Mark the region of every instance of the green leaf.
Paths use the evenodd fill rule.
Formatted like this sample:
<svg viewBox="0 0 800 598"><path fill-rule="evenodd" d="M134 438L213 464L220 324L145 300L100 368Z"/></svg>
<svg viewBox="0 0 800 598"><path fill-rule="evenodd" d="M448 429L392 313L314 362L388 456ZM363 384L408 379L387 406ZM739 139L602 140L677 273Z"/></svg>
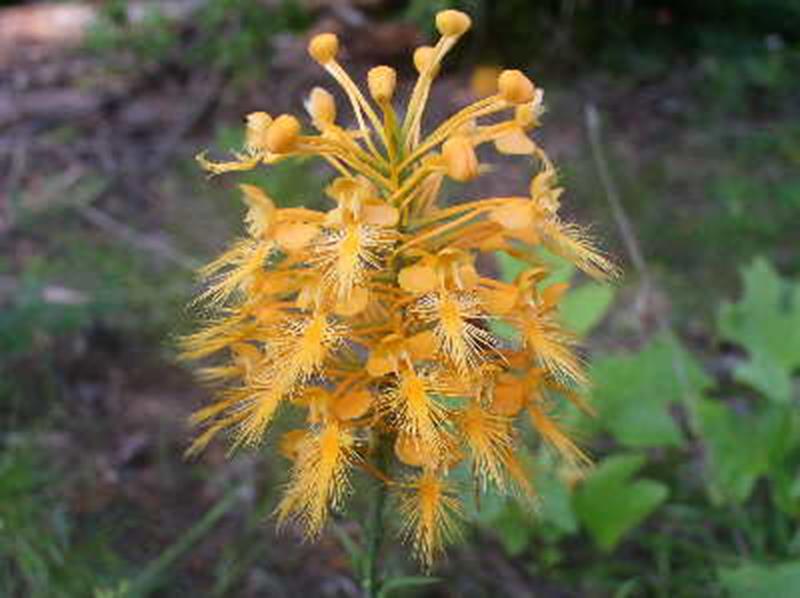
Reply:
<svg viewBox="0 0 800 598"><path fill-rule="evenodd" d="M467 507L468 517L478 521L480 525L496 535L507 553L513 556L520 554L528 547L535 536L556 539L568 534L575 533L578 529L578 523L572 508L570 492L566 485L557 475L556 462L545 452L535 459L525 448L518 454L530 476L534 481L538 499L535 510L531 510L512 498L491 491L481 495L479 507L472 512L471 507L475 502L471 493L465 489L462 500Z"/></svg>
<svg viewBox="0 0 800 598"><path fill-rule="evenodd" d="M608 552L614 549L624 534L638 525L666 499L669 492L665 485L655 481L646 479L632 480L633 475L641 469L645 460L642 455L618 455L605 459L580 486L574 497L574 505L576 514L600 548Z"/></svg>
<svg viewBox="0 0 800 598"><path fill-rule="evenodd" d="M697 412L701 434L707 449L708 480L712 501L718 504L725 502L741 503L749 497L758 478L762 476L770 476L779 480L788 474L791 464L787 462L791 452L796 444L799 430L797 413L792 409L774 405L751 412L738 411L719 401L704 399L698 403ZM789 494L782 497L784 510L790 510L793 503L790 487L779 484L779 490L785 489Z"/></svg>
<svg viewBox="0 0 800 598"><path fill-rule="evenodd" d="M387 580L378 593L378 598L392 598L394 590L401 590L401 589L431 585L441 582L441 578L420 576L405 576L403 577L398 577Z"/></svg>
<svg viewBox="0 0 800 598"><path fill-rule="evenodd" d="M547 285L564 282L569 282L573 277L577 269L574 264L562 257L554 254L542 249L538 254L541 259L548 267L551 273L544 279L543 284Z"/></svg>
<svg viewBox="0 0 800 598"><path fill-rule="evenodd" d="M521 508L516 501L491 489L476 496L474 484L471 479L472 474L470 468L460 468L453 473L458 476L465 476L461 499L465 507L467 517L477 522L489 532L497 537L508 554L517 555L524 551L529 544L536 526L539 522L534 514ZM523 463L528 459L528 455L522 455Z"/></svg>
<svg viewBox="0 0 800 598"><path fill-rule="evenodd" d="M560 303L559 310L563 322L570 330L581 336L588 334L605 316L614 298L614 290L611 286L598 283L587 283L568 291Z"/></svg>
<svg viewBox="0 0 800 598"><path fill-rule="evenodd" d="M520 333L512 324L502 320L490 320L489 326L493 334L507 341L515 344L519 342L521 338Z"/></svg>
<svg viewBox="0 0 800 598"><path fill-rule="evenodd" d="M556 256L545 251L541 251L537 257L550 269L550 274L545 280L545 284L552 284L560 282L569 282L575 271L575 267L568 261L563 258ZM532 267L530 263L516 258L502 251L499 251L494 254L496 258L502 280L509 282L513 282L516 277L522 272Z"/></svg>
<svg viewBox="0 0 800 598"><path fill-rule="evenodd" d="M504 507L491 521L491 528L497 535L501 542L506 553L511 556L519 556L528 546L533 535L534 516L520 507L516 502L509 501Z"/></svg>
<svg viewBox="0 0 800 598"><path fill-rule="evenodd" d="M554 464L547 468L542 464L535 477L535 485L540 498L540 506L539 513L542 524L552 526L559 535L575 533L578 529L578 522L572 506L572 499L570 491L564 482L557 475Z"/></svg>
<svg viewBox="0 0 800 598"><path fill-rule="evenodd" d="M599 424L610 432L621 444L631 447L677 446L682 444L684 439L670 411L672 405L685 401L690 404L711 382L689 354L673 338L662 336L655 339L638 353L595 360L591 367L590 376L595 386L593 403L599 413Z"/></svg>
<svg viewBox="0 0 800 598"><path fill-rule="evenodd" d="M756 480L764 469L763 454L754 438L748 431L749 419L738 415L725 405L717 401L703 399L698 406L698 412L703 437L708 449L707 461L710 469L709 481L712 500L717 504L730 500L738 504L748 497Z"/></svg>
<svg viewBox="0 0 800 598"><path fill-rule="evenodd" d="M800 592L800 562L788 562L774 565L765 565L750 563L734 568L719 570L719 579L731 598L753 598L758 597L781 598L796 598Z"/></svg>
<svg viewBox="0 0 800 598"><path fill-rule="evenodd" d="M771 478L773 485L773 496L775 503L780 510L792 517L797 517L800 513L800 477L797 477L794 471L785 468L772 473Z"/></svg>
<svg viewBox="0 0 800 598"><path fill-rule="evenodd" d="M518 259L502 251L499 251L494 254L496 259L502 280L509 282L513 282L518 275L530 267L528 263Z"/></svg>
<svg viewBox="0 0 800 598"><path fill-rule="evenodd" d="M740 345L748 352L750 359L735 370L736 379L758 390L774 401L788 402L792 394L792 372L800 366L800 284L786 285L767 261L762 258L754 261L750 266L743 270L744 294L738 303L725 303L720 309L718 316L718 327L723 338Z"/></svg>

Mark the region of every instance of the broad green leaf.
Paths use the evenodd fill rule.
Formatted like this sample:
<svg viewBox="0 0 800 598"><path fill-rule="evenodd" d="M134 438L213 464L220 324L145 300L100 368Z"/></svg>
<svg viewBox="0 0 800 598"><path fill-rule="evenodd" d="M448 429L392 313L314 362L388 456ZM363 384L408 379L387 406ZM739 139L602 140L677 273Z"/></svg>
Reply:
<svg viewBox="0 0 800 598"><path fill-rule="evenodd" d="M719 570L719 577L723 586L731 598L754 598L758 597L771 598L796 598L800 593L800 561L770 565L750 563L734 568Z"/></svg>
<svg viewBox="0 0 800 598"><path fill-rule="evenodd" d="M561 282L568 282L575 272L575 268L571 263L564 259L544 251L541 251L539 255L543 263L550 267L551 273L546 279L546 284L551 284ZM532 266L528 263L501 251L494 253L496 257L502 280L509 282L513 282L518 275Z"/></svg>
<svg viewBox="0 0 800 598"><path fill-rule="evenodd" d="M554 539L575 533L578 529L578 522L572 506L571 495L565 483L558 478L553 464L544 463L541 459L536 473L533 477L538 498L538 508L533 512L522 507L517 501L506 499L500 508L482 507L480 519L485 526L496 533L506 552L513 556L520 554L529 546L532 539L537 535ZM493 504L492 498L487 497L487 503Z"/></svg>
<svg viewBox="0 0 800 598"><path fill-rule="evenodd" d="M502 280L509 282L513 282L518 275L530 267L529 264L510 255L501 251L499 251L494 254L496 259Z"/></svg>
<svg viewBox="0 0 800 598"><path fill-rule="evenodd" d="M595 386L593 393L593 403L599 414L599 425L608 430L621 444L632 447L678 446L683 443L683 437L670 411L671 407L684 401L690 404L697 395L710 385L710 380L687 352L668 336L660 336L638 353L604 358L595 358L591 367L590 376Z"/></svg>
<svg viewBox="0 0 800 598"><path fill-rule="evenodd" d="M790 516L797 517L800 513L800 477L797 477L796 473L787 467L777 471L773 471L771 478L773 486L773 498L779 509Z"/></svg>
<svg viewBox="0 0 800 598"><path fill-rule="evenodd" d="M581 336L588 334L606 315L614 297L614 290L611 286L598 283L588 283L569 290L561 301L559 308L562 320L568 329Z"/></svg>
<svg viewBox="0 0 800 598"><path fill-rule="evenodd" d="M540 524L539 518L532 512L521 508L517 501L498 492L493 488L476 496L472 475L471 468L459 468L454 471L456 476L465 475L462 494L462 499L467 517L475 520L483 527L496 535L507 553L513 555L519 554L529 545L535 527ZM530 457L526 449L521 449L520 456L526 469L530 470Z"/></svg>
<svg viewBox="0 0 800 598"><path fill-rule="evenodd" d="M553 284L563 282L569 282L573 277L576 271L576 266L564 258L541 249L539 253L540 258L550 267L550 275L544 280L544 284Z"/></svg>
<svg viewBox="0 0 800 598"><path fill-rule="evenodd" d="M506 553L512 556L516 556L522 553L529 545L533 532L533 527L536 523L533 514L524 510L516 501L508 501L504 507L491 521L490 527L497 535L501 542Z"/></svg>
<svg viewBox="0 0 800 598"><path fill-rule="evenodd" d="M496 534L508 554L517 555L524 551L535 536L540 534L544 537L559 538L567 534L575 533L578 529L578 523L572 508L570 492L563 481L559 479L556 469L557 465L554 460L544 453L536 460L525 450L519 454L534 484L538 499L535 510L526 508L514 499L491 492L481 495L480 508L471 514L481 525ZM463 500L469 514L470 505L474 504L473 496L465 494Z"/></svg>
<svg viewBox="0 0 800 598"><path fill-rule="evenodd" d="M708 475L712 500L717 504L729 500L738 503L744 500L749 496L755 482L764 470L765 466L763 452L749 429L750 425L749 419L737 414L721 402L704 399L698 405L697 411L702 433L708 452L706 460L710 469Z"/></svg>
<svg viewBox="0 0 800 598"><path fill-rule="evenodd" d="M614 549L624 534L638 525L666 499L669 493L667 487L659 482L646 479L632 480L635 473L639 471L646 460L642 455L619 455L605 459L579 487L574 497L574 506L577 516L601 549L608 552Z"/></svg>
<svg viewBox="0 0 800 598"><path fill-rule="evenodd" d="M520 342L521 336L519 331L511 324L502 320L493 319L488 322L491 330L496 336L514 344Z"/></svg>
<svg viewBox="0 0 800 598"><path fill-rule="evenodd" d="M571 534L576 532L578 528L578 522L572 506L571 495L565 483L558 477L553 465L547 467L543 464L534 478L535 486L540 498L540 508L538 512L542 524L551 526L560 534Z"/></svg>
<svg viewBox="0 0 800 598"><path fill-rule="evenodd" d="M703 399L697 404L697 412L701 434L707 449L706 461L711 498L717 504L729 501L739 504L748 498L756 481L762 476L769 476L777 480L779 494L783 491L781 506L787 511L792 511L791 485L781 484L781 479L791 474L791 464L788 458L797 441L799 428L796 410L775 405L762 406L758 411L743 412L717 400Z"/></svg>
<svg viewBox="0 0 800 598"><path fill-rule="evenodd" d="M763 259L756 259L750 266L743 270L744 292L739 302L723 304L718 315L718 327L723 338L740 345L747 351L750 360L737 367L735 374L737 379L764 393L768 398L780 402L789 402L792 394L792 372L800 366L800 284L785 284L767 261Z"/></svg>

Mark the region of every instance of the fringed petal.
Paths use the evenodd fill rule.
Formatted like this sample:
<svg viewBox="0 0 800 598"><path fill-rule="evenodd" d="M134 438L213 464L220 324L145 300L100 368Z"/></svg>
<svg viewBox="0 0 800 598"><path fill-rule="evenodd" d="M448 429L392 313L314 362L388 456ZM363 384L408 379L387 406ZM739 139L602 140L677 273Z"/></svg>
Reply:
<svg viewBox="0 0 800 598"><path fill-rule="evenodd" d="M446 545L456 540L460 535L458 520L462 515L462 508L453 490L445 480L430 471L426 471L417 477L410 480L399 493L399 511L402 518L401 534L404 540L412 545L416 556L424 568L428 570L443 551Z"/></svg>
<svg viewBox="0 0 800 598"><path fill-rule="evenodd" d="M355 440L348 431L335 422L329 422L325 427L300 442L297 448L297 456L286 493L276 511L280 526L293 519L302 524L308 537L314 538L318 536L327 519L330 508L337 509L349 489L348 473L357 459L354 449Z"/></svg>

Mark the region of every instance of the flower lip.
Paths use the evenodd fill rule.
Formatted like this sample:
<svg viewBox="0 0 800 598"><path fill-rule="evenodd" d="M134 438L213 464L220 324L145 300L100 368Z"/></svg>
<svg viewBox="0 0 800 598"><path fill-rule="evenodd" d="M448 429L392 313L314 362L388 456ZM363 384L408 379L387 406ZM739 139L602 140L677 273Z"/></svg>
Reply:
<svg viewBox="0 0 800 598"><path fill-rule="evenodd" d="M453 179L459 182L467 182L477 177L479 168L478 160L472 143L469 138L463 135L457 135L447 140L442 147L442 156L448 176Z"/></svg>

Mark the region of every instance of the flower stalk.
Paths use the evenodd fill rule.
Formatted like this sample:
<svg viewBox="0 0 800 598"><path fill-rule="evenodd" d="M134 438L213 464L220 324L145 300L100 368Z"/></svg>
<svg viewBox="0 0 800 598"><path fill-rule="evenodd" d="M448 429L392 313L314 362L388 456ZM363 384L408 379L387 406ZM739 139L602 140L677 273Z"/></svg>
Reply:
<svg viewBox="0 0 800 598"><path fill-rule="evenodd" d="M384 479L377 478L372 481L373 488L369 507L370 511L366 527L366 545L365 558L362 575L362 587L366 596L372 598L378 596L381 588L382 581L379 576L379 568L378 564L380 552L384 537L384 514L388 492L387 483ZM388 454L390 450L390 444L386 438L380 437L376 453L376 464L380 472L388 462Z"/></svg>

